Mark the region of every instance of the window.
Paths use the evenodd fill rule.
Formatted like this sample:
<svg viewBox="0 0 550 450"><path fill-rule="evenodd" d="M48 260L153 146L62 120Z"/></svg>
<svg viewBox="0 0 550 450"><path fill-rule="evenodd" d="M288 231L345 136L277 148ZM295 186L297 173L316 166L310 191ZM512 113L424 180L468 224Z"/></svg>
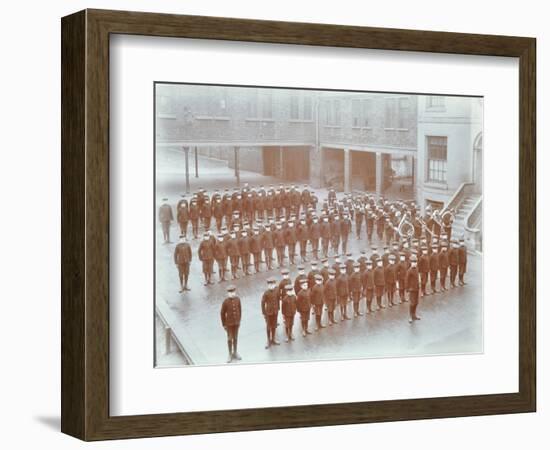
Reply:
<svg viewBox="0 0 550 450"><path fill-rule="evenodd" d="M326 116L326 124L330 126L340 126L341 122L341 107L340 100L336 99L327 101Z"/></svg>
<svg viewBox="0 0 550 450"><path fill-rule="evenodd" d="M255 119L271 119L273 107L272 102L272 93L269 91L256 91L250 95L248 105L248 118Z"/></svg>
<svg viewBox="0 0 550 450"><path fill-rule="evenodd" d="M263 91L261 97L261 107L262 105L261 111L262 113L261 118L264 119L271 119L272 117L272 95L271 91Z"/></svg>
<svg viewBox="0 0 550 450"><path fill-rule="evenodd" d="M408 128L409 111L410 99L405 97L406 98L400 98L399 101L398 124L398 128L404 129Z"/></svg>
<svg viewBox="0 0 550 450"><path fill-rule="evenodd" d="M296 94L292 94L290 98L290 120L312 120L312 101L311 97Z"/></svg>
<svg viewBox="0 0 550 450"><path fill-rule="evenodd" d="M360 127L361 125L361 102L359 99L356 99L352 100L352 126L355 127Z"/></svg>
<svg viewBox="0 0 550 450"><path fill-rule="evenodd" d="M431 136L427 136L428 180L429 181L444 183L447 181L447 137Z"/></svg>
<svg viewBox="0 0 550 450"><path fill-rule="evenodd" d="M385 128L397 128L397 98L387 98L385 104Z"/></svg>
<svg viewBox="0 0 550 450"><path fill-rule="evenodd" d="M303 98L303 119L306 120L312 120L312 98L309 96L307 96Z"/></svg>
<svg viewBox="0 0 550 450"><path fill-rule="evenodd" d="M370 99L366 99L362 101L363 107L363 126L365 127L369 127L370 125L370 119L372 108L372 100Z"/></svg>
<svg viewBox="0 0 550 450"><path fill-rule="evenodd" d="M300 118L299 115L299 97L296 95L292 95L290 99L290 118L293 120L297 120Z"/></svg>
<svg viewBox="0 0 550 450"><path fill-rule="evenodd" d="M427 99L427 103L426 101L427 108L444 108L445 106L445 97L443 96L428 96Z"/></svg>

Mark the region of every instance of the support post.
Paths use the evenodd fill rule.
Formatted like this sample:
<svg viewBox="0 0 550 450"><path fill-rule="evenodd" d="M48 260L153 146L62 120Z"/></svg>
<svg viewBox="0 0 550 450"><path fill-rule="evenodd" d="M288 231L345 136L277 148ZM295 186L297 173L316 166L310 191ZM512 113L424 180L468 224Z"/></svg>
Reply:
<svg viewBox="0 0 550 450"><path fill-rule="evenodd" d="M199 147L195 146L195 177L197 178L199 177L198 170L198 148Z"/></svg>
<svg viewBox="0 0 550 450"><path fill-rule="evenodd" d="M382 153L377 151L376 156L376 193L379 198L382 194L382 182L383 172L382 157Z"/></svg>
<svg viewBox="0 0 550 450"><path fill-rule="evenodd" d="M350 150L348 149L344 149L344 191L347 192L351 192L351 175L350 156Z"/></svg>
<svg viewBox="0 0 550 450"><path fill-rule="evenodd" d="M171 352L171 329L170 327L166 327L165 330L165 354L170 354Z"/></svg>
<svg viewBox="0 0 550 450"><path fill-rule="evenodd" d="M237 186L240 186L240 180L239 157L239 147L234 147L234 161L235 175L237 183Z"/></svg>
<svg viewBox="0 0 550 450"><path fill-rule="evenodd" d="M279 146L279 178L284 179L284 166L283 147L281 146Z"/></svg>
<svg viewBox="0 0 550 450"><path fill-rule="evenodd" d="M190 191L189 169L189 147L184 147L185 159L185 169L186 189L186 193L189 193Z"/></svg>

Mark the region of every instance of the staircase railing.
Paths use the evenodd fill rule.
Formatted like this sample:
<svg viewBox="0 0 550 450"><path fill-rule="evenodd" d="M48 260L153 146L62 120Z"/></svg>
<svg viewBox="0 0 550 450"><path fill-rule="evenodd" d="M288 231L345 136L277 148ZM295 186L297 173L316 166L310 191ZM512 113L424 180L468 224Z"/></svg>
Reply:
<svg viewBox="0 0 550 450"><path fill-rule="evenodd" d="M476 201L473 207L465 218L464 225L465 233L470 247L478 251L482 252L482 230L480 226L482 218L482 196Z"/></svg>
<svg viewBox="0 0 550 450"><path fill-rule="evenodd" d="M445 210L453 209L457 210L458 207L462 201L465 194L468 194L471 189L474 185L474 183L468 182L463 182L458 188L453 195L449 200L445 206L442 212L447 211Z"/></svg>

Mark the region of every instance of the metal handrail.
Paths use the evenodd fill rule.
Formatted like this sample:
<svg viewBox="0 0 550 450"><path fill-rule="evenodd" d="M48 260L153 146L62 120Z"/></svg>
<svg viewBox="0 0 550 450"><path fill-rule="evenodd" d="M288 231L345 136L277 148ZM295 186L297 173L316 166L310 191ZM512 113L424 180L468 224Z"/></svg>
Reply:
<svg viewBox="0 0 550 450"><path fill-rule="evenodd" d="M476 202L473 207L465 218L464 223L465 223L464 227L466 231L473 233L478 233L476 232L482 231L478 228L472 226L473 220L477 220L481 212L482 206L482 201L483 197L481 196Z"/></svg>

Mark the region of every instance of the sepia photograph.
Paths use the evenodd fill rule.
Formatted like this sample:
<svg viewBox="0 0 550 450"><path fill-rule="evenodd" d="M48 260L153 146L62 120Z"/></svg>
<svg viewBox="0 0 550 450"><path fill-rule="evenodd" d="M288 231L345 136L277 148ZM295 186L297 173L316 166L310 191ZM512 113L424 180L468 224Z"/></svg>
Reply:
<svg viewBox="0 0 550 450"><path fill-rule="evenodd" d="M154 83L154 204L151 209L154 222L154 279L155 367L174 367L468 354L483 353L483 96L220 85L158 82Z"/></svg>

